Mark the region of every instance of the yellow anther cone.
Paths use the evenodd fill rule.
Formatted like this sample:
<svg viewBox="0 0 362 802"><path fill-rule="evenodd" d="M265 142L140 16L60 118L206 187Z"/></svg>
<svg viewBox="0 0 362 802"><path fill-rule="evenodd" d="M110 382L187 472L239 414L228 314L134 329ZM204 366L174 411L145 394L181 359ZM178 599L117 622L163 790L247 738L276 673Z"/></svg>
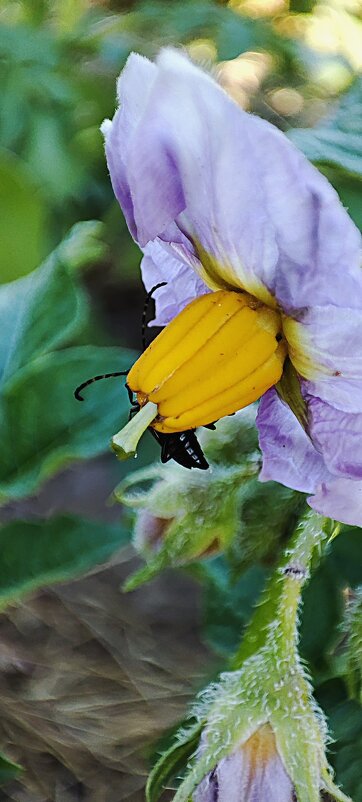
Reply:
<svg viewBox="0 0 362 802"><path fill-rule="evenodd" d="M166 433L181 431L210 423L219 418L233 413L256 400L280 379L287 350L281 334L281 319L278 313L265 306L245 292L218 291L195 299L161 332L131 369L127 378L128 385L136 394L141 407L149 401L157 404L158 414L150 424L154 429Z"/></svg>

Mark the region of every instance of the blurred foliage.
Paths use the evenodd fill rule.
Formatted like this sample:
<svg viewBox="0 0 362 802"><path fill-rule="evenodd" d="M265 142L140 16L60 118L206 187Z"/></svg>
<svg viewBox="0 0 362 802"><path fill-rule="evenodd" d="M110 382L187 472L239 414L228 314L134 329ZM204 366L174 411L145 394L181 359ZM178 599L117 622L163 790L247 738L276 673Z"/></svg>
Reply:
<svg viewBox="0 0 362 802"><path fill-rule="evenodd" d="M198 722L192 727L188 726L185 730L184 737L179 733L176 741L162 754L161 759L157 761L149 775L146 788L146 798L147 802L157 802L161 795L164 788L168 786L169 780L173 778L178 772L183 770L186 763L193 754L199 743L201 727Z"/></svg>
<svg viewBox="0 0 362 802"><path fill-rule="evenodd" d="M337 669L344 676L344 665L337 662L335 653L342 639L341 626L346 604L344 588L356 588L362 583L362 563L360 557L362 549L362 529L344 526L339 537L330 543L327 552L304 591L301 624L301 653L313 670L316 679L320 684ZM215 558L193 572L205 585L204 611L207 637L214 622L217 629L212 629L211 641L218 652L232 654L239 643L241 631L249 619L251 609L260 593L273 561L270 557L268 561L257 561L236 579L224 557ZM274 483L266 483L271 498L275 489ZM274 552L274 562L278 560L278 552ZM304 497L299 494L301 505Z"/></svg>
<svg viewBox="0 0 362 802"><path fill-rule="evenodd" d="M221 553L225 554L231 577L234 582L254 563L272 564L277 560L281 547L293 530L294 526L305 506L304 495L272 482L260 484L256 478L260 464L255 423L255 407L250 407L217 422L215 431L200 430L200 440L211 469L209 473L190 472L177 465L155 466L131 473L114 491L116 500L136 510L133 540L134 546L145 559L147 564L127 580L126 589L132 590L151 579L165 568L193 564L199 559ZM221 576L216 567L206 569L204 565L195 570L199 577L216 586L221 583Z"/></svg>
<svg viewBox="0 0 362 802"><path fill-rule="evenodd" d="M7 338L2 341L1 356L2 369L1 388L1 415L2 459L0 473L0 497L3 502L9 499L18 499L35 491L42 482L73 460L90 457L104 450L115 428L127 413L128 401L126 392L120 393L118 384L114 383L105 393L104 387L95 386L94 391L82 406L74 398L74 387L83 379L96 373L128 368L134 359L134 354L117 348L73 347L86 319L86 303L83 292L77 283L73 264L79 265L79 237L82 244L82 260L86 263L95 257L93 229L86 223L86 232L81 226L31 275L0 287L0 313L2 330L7 332ZM87 253L87 241L90 247Z"/></svg>
<svg viewBox="0 0 362 802"><path fill-rule="evenodd" d="M86 296L78 281L83 266L90 264L104 254L105 248L99 223L87 222L76 226L44 263L29 275L0 286L0 318L2 331L8 335L0 343L0 427L2 442L2 455L0 471L0 500L2 504L28 496L55 473L73 461L94 456L104 450L115 428L127 414L128 405L127 393L114 383L105 396L104 388L98 386L83 405L76 403L73 392L78 381L103 370L128 367L134 359L133 353L114 347L79 346L77 341L87 323L88 311ZM45 522L29 523L22 521L11 523L0 528L2 558L0 574L0 600L4 603L47 582L63 580L107 559L124 541L124 530L118 525L113 527L81 520L53 519Z"/></svg>
<svg viewBox="0 0 362 802"><path fill-rule="evenodd" d="M261 55L266 67L252 70L246 57L246 69L236 81L251 108L286 129L294 121L299 125L318 114L318 104L334 91L317 84L321 70L341 73L345 84L353 74L352 67L340 56L313 52L302 38L293 36L299 14L312 8L291 7L296 16L290 18L287 12L274 23L272 19L252 18L214 0L187 0L183 3L158 0L119 4L91 3L86 0L35 2L31 0L0 0L0 83L2 98L2 115L0 125L0 147L19 156L28 169L28 180L36 187L39 209L32 212L42 218L17 228L23 232L17 243L9 236L10 253L14 249L14 276L24 273L36 265L36 255L41 256L63 236L71 224L86 217L107 216L112 202L112 194L104 159L102 139L99 128L103 118L113 114L115 98L115 79L132 49L153 57L163 43L185 44L202 63L222 62L227 66L241 55ZM36 229L41 229L44 214L47 223L42 242L39 231L38 253L34 242L21 267L20 261L29 237L34 238ZM16 194L17 176L22 166L9 159L7 182ZM286 87L293 87L294 95L288 98ZM137 256L134 252L131 265L135 268Z"/></svg>
<svg viewBox="0 0 362 802"><path fill-rule="evenodd" d="M341 99L325 120L321 120L317 127L306 129L294 129L288 134L297 147L304 151L305 155L319 166L336 189L343 203L347 208L356 225L362 230L361 182L362 178L362 77L357 77L351 88Z"/></svg>
<svg viewBox="0 0 362 802"><path fill-rule="evenodd" d="M186 47L196 61L218 72L221 82L241 105L278 125L330 179L356 223L362 228L361 178L362 170L361 131L360 25L358 5L350 1L294 0L287 2L192 0L108 0L0 0L0 84L2 100L0 131L0 323L7 336L0 341L0 431L1 435L0 504L18 501L38 491L47 480L68 465L101 454L128 414L128 396L118 381L93 386L82 405L74 401L73 388L88 376L129 367L135 356L123 343L138 344L139 325L134 307L137 299L139 252L131 240L110 188L99 125L114 112L116 79L132 49L152 58L164 43ZM215 470L209 489L194 489L182 469L169 498L166 519L175 521L169 531L178 543L177 563L201 584L203 636L221 660L233 654L271 568L306 502L304 496L270 483L261 486L251 476L236 496L224 494L224 519L220 505L218 546L215 550L215 527L210 519L210 494L222 473L225 481L232 466L255 458L257 443L253 420L243 427L230 420L218 427L217 436L205 432L200 436ZM346 666L350 636L342 625L349 597L362 582L361 529L343 527L305 591L301 628L301 653L309 662L317 695L329 716L335 741L330 756L345 790L362 802L362 788L358 766L362 733L362 708L351 695ZM75 576L112 556L126 540L125 524L108 525L65 516L33 521L21 518L0 528L3 558L0 574L0 598L6 603L39 586ZM19 769L0 757L0 783L14 775ZM153 458L155 448L146 436L138 464ZM149 794L157 796L165 776L156 775ZM234 511L231 530L225 533L223 523L228 508ZM162 520L157 493L152 499L152 514ZM160 490L171 490L156 467ZM169 755L173 767L180 764L180 751ZM134 466L118 468L121 477ZM179 750L188 754L187 742Z"/></svg>
<svg viewBox="0 0 362 802"><path fill-rule="evenodd" d="M67 517L60 517L47 521L35 522L17 521L7 524L0 529L0 539L2 558L0 568L0 606L3 606L27 593L47 584L65 581L87 570L95 564L106 562L110 556L127 542L129 533L117 524L101 524L86 520ZM26 553L27 559L23 560Z"/></svg>
<svg viewBox="0 0 362 802"><path fill-rule="evenodd" d="M12 762L3 755L0 754L0 784L6 783L18 776L21 771L21 767L15 763Z"/></svg>
<svg viewBox="0 0 362 802"><path fill-rule="evenodd" d="M358 77L351 88L342 98L335 111L331 113L326 120L322 120L317 126L311 129L299 129L289 132L289 136L311 161L321 165L326 164L334 166L340 170L358 178L362 179L362 78Z"/></svg>
<svg viewBox="0 0 362 802"><path fill-rule="evenodd" d="M39 187L29 172L28 167L18 158L3 150L0 154L0 238L2 245L0 253L0 283L6 282L24 275L36 268L45 252L46 238L46 212L44 200Z"/></svg>
<svg viewBox="0 0 362 802"><path fill-rule="evenodd" d="M344 631L348 639L348 645L346 657L346 680L348 685L350 696L362 703L362 585L360 585L352 595L346 610L344 625Z"/></svg>

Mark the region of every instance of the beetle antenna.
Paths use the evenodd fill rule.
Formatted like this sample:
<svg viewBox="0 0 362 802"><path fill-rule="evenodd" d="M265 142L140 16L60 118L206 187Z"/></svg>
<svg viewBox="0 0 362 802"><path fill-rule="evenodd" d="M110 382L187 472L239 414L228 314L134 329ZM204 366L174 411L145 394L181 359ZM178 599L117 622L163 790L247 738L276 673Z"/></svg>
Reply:
<svg viewBox="0 0 362 802"><path fill-rule="evenodd" d="M149 303L155 291L159 288L166 285L168 282L161 282L152 287L152 288L148 293L145 300L142 317L142 348L144 352L147 348L146 337L146 320L148 309Z"/></svg>
<svg viewBox="0 0 362 802"><path fill-rule="evenodd" d="M83 389L94 382L97 381L114 377L125 376L128 374L129 370L125 371L121 371L113 372L95 376L87 380L82 383L75 389L74 394L75 398L80 401L82 401L85 399L80 394Z"/></svg>

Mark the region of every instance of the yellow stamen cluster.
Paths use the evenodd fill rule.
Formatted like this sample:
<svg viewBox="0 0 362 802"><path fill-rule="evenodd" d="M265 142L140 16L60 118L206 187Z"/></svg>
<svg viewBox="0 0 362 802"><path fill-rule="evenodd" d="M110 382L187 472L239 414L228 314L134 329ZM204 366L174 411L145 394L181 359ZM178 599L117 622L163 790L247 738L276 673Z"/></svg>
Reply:
<svg viewBox="0 0 362 802"><path fill-rule="evenodd" d="M128 374L127 383L136 394L141 408L149 401L157 405L158 414L150 425L159 432L168 433L186 430L207 424L241 409L257 399L268 389L280 380L287 351L286 344L281 335L281 319L279 314L246 293L220 290L200 297L191 302L161 333L150 345L133 366Z"/></svg>

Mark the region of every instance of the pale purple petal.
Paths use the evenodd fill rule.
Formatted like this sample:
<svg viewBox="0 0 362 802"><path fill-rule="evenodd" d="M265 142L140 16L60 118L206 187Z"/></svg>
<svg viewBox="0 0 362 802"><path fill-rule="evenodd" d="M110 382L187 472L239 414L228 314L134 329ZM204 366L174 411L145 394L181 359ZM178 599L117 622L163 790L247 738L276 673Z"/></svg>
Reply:
<svg viewBox="0 0 362 802"><path fill-rule="evenodd" d="M313 493L321 482L328 480L330 475L325 466L323 458L318 452L290 409L279 397L276 391L273 387L262 398L260 402L256 422L259 434L259 441L263 456L263 464L259 479L263 482L273 480L302 492Z"/></svg>
<svg viewBox="0 0 362 802"><path fill-rule="evenodd" d="M277 753L267 758L263 754L255 755L252 763L247 751L240 747L235 752L220 761L214 771L204 779L197 789L193 798L195 802L293 802L293 786L280 758Z"/></svg>
<svg viewBox="0 0 362 802"><path fill-rule="evenodd" d="M353 479L362 479L362 413L353 414L339 410L318 398L314 397L307 397L309 425L310 434L317 449L321 452L326 467L332 474Z"/></svg>
<svg viewBox="0 0 362 802"><path fill-rule="evenodd" d="M349 479L333 478L325 484L323 482L313 497L308 498L308 502L317 512L349 525L353 525L362 526L362 481L354 481Z"/></svg>
<svg viewBox="0 0 362 802"><path fill-rule="evenodd" d="M127 177L127 163L129 147L132 141L132 137L138 125L141 121L143 112L147 104L148 97L157 74L157 69L154 63L133 52L128 59L125 67L118 81L118 97L122 99L122 105L116 112L112 122L105 120L102 126L102 131L104 135L107 160L114 193L121 206L132 236L136 237L136 226L134 217L133 202Z"/></svg>
<svg viewBox="0 0 362 802"><path fill-rule="evenodd" d="M147 290L151 290L153 286L163 281L167 282L166 286L158 289L155 294L156 308L156 316L150 325L165 326L194 298L210 291L204 283L186 261L179 258L179 254L174 255L162 242L156 240L145 247L145 253L141 266L143 280Z"/></svg>
<svg viewBox="0 0 362 802"><path fill-rule="evenodd" d="M321 454L317 451L289 408L279 397L275 390L271 389L265 394L260 403L257 418L260 444L263 454L263 465L259 480L264 481L274 480L300 491L312 494L308 499L308 504L322 514L347 524L362 526L362 481L357 481L350 478L339 478L329 470ZM334 444L338 452L338 443L330 436L326 438L327 444L331 443L331 452ZM353 448L349 455L356 453ZM359 448L362 439L359 435ZM353 470L357 467L353 464ZM351 466L345 466L350 470ZM341 442L343 448L343 437Z"/></svg>
<svg viewBox="0 0 362 802"><path fill-rule="evenodd" d="M297 320L286 320L284 332L288 340L290 356L297 371L308 379L304 384L307 392L326 401L340 409L352 412L362 412L362 309L350 308L341 308L330 306L311 306L300 313Z"/></svg>
<svg viewBox="0 0 362 802"><path fill-rule="evenodd" d="M138 242L142 245L160 235L176 220L184 232L216 262L220 285L242 286L264 300L274 294L287 313L312 303L361 306L362 278L359 269L360 238L357 230L340 203L336 194L326 180L278 130L266 122L241 110L212 79L176 50L162 50L157 62L157 76L145 100L142 118L134 128L127 152L127 178L133 205ZM111 173L116 170L117 150L122 144L123 132L121 118L116 116L112 124L118 131L112 151ZM124 79L121 85L121 98L126 83Z"/></svg>

